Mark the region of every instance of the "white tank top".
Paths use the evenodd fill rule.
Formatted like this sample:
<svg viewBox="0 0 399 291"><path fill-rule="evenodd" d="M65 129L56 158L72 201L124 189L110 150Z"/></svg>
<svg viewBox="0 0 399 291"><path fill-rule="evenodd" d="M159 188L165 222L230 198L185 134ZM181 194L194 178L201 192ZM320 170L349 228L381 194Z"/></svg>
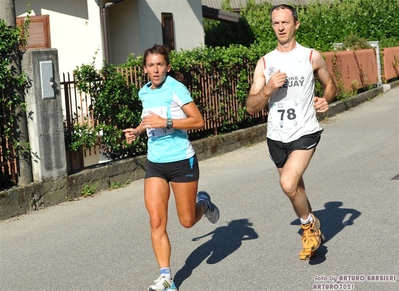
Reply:
<svg viewBox="0 0 399 291"><path fill-rule="evenodd" d="M319 125L313 103L315 82L312 65L312 56L313 50L302 46L297 43L295 49L289 52L283 53L275 50L262 57L264 65L264 74L267 82L274 73L278 70L287 74L287 79L284 85L274 92L269 99L269 110L267 126L267 137L273 140L281 141L285 143L293 141L298 139L302 136L316 132L322 129Z"/></svg>

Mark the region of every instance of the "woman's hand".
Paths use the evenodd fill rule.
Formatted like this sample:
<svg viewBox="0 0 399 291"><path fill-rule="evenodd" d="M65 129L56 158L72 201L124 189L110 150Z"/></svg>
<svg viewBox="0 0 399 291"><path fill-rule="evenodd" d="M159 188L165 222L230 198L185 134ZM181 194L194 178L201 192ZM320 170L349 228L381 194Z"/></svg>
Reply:
<svg viewBox="0 0 399 291"><path fill-rule="evenodd" d="M147 115L142 118L141 125L142 126L145 128L161 128L166 127L166 119L158 115L151 111L149 111L149 115Z"/></svg>
<svg viewBox="0 0 399 291"><path fill-rule="evenodd" d="M130 144L138 137L140 133L137 129L138 128L128 128L123 130L127 143Z"/></svg>

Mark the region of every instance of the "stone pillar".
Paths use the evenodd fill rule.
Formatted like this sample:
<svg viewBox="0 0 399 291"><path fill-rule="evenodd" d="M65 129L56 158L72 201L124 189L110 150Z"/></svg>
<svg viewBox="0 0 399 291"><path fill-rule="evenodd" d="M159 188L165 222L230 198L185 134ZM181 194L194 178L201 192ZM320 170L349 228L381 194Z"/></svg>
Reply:
<svg viewBox="0 0 399 291"><path fill-rule="evenodd" d="M60 83L58 57L58 51L55 49L30 49L24 54L22 62L22 67L28 76L31 86L25 96L28 125L29 139L31 148L33 181L43 181L56 179L67 175L65 143L63 125L62 102L60 90Z"/></svg>

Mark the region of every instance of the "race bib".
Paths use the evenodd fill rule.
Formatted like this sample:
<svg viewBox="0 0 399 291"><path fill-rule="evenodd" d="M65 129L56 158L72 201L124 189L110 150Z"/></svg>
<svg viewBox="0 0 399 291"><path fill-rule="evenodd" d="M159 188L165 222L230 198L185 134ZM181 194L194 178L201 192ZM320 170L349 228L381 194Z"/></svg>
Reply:
<svg viewBox="0 0 399 291"><path fill-rule="evenodd" d="M275 129L292 129L302 125L303 123L302 116L302 111L301 102L298 98L294 100L291 100L271 103L268 122L271 127Z"/></svg>
<svg viewBox="0 0 399 291"><path fill-rule="evenodd" d="M174 129L173 128L169 129L165 128L148 128L146 129L148 138L149 137L158 137L173 133ZM142 117L149 115L150 115L149 111L150 111L162 117L163 118L167 118L167 109L166 105L161 107L152 108L144 110L143 109Z"/></svg>

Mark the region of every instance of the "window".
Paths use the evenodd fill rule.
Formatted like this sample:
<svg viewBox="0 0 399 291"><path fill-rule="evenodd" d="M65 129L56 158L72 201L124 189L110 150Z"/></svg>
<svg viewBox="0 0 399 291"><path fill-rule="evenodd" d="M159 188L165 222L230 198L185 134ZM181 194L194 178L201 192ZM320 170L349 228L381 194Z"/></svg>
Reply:
<svg viewBox="0 0 399 291"><path fill-rule="evenodd" d="M27 44L26 49L33 48L51 48L50 33L49 19L49 15L41 15L37 16L29 16L30 21L29 28L28 27L29 32L29 36L27 40ZM25 17L17 17L16 22L18 26L22 27Z"/></svg>
<svg viewBox="0 0 399 291"><path fill-rule="evenodd" d="M173 17L172 13L162 13L162 26L163 44L167 46L168 46L170 50L175 50L174 37L173 21Z"/></svg>

